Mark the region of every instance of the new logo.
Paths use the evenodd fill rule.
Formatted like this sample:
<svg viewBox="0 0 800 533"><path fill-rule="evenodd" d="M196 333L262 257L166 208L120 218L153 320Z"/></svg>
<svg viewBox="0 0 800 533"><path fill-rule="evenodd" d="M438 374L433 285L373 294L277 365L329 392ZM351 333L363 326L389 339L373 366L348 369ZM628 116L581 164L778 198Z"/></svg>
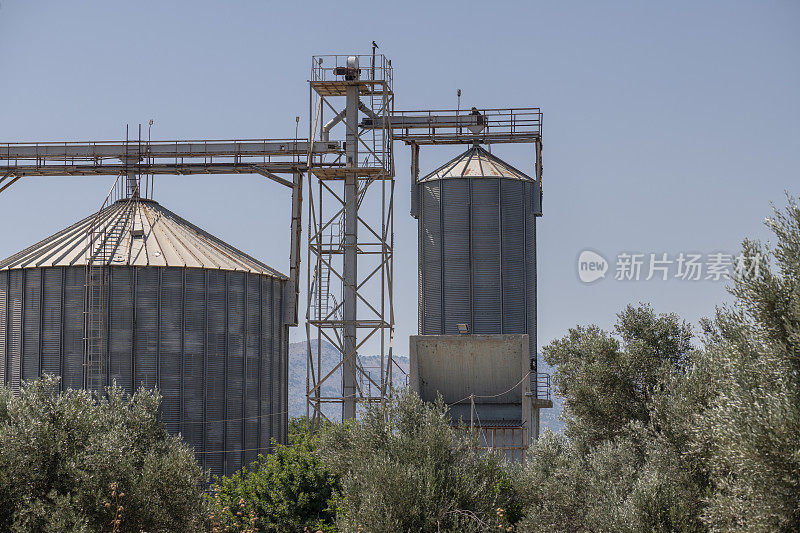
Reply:
<svg viewBox="0 0 800 533"><path fill-rule="evenodd" d="M608 269L608 263L606 259L597 253L590 250L583 250L578 257L578 274L581 281L585 283L590 283L604 277Z"/></svg>

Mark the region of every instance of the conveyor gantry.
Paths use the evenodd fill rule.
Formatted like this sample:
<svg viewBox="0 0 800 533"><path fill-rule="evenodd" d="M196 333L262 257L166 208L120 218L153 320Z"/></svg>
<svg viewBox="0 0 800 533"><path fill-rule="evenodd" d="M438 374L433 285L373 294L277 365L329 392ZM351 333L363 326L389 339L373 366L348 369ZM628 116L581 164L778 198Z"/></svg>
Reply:
<svg viewBox="0 0 800 533"><path fill-rule="evenodd" d="M294 139L254 139L244 140L131 141L0 143L0 193L23 176L74 176L134 174L143 175L147 174L168 175L258 173L288 187L293 187L292 181L281 178L276 174L305 172L309 157L325 154L336 154L341 152L340 142L310 142Z"/></svg>
<svg viewBox="0 0 800 533"><path fill-rule="evenodd" d="M478 109L474 107L470 109L394 111L390 117L365 117L359 126L366 129L379 129L385 127L392 129L394 139L419 145L456 144L482 143L486 144L501 143L537 143L541 141L542 115L540 108L494 108Z"/></svg>

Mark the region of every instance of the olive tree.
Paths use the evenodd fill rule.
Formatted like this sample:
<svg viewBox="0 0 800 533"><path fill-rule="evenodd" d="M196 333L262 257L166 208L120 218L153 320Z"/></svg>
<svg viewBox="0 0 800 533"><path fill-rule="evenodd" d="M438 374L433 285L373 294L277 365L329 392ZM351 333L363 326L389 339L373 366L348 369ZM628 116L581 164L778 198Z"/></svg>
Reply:
<svg viewBox="0 0 800 533"><path fill-rule="evenodd" d="M341 488L337 498L337 524L343 531L418 532L456 531L460 532L497 530L514 511L515 502L509 477L498 454L477 454L469 441L462 438L450 427L450 420L443 404L426 404L412 391L406 389L395 394L387 407L375 406L366 409L360 419L331 426L323 433L318 450L325 463L341 479Z"/></svg>
<svg viewBox="0 0 800 533"><path fill-rule="evenodd" d="M563 338L556 340L543 348L544 359L556 369L553 380L558 392L564 399L563 417L566 424L566 433L581 446L592 446L615 436L633 420L648 424L650 416L649 403L663 380L676 373L681 373L687 365L692 345L692 328L675 314L657 314L649 305L629 306L619 314L614 332L607 332L594 325L573 327Z"/></svg>
<svg viewBox="0 0 800 533"><path fill-rule="evenodd" d="M719 308L714 321L706 324L707 337L703 363L711 377L709 407L699 414L693 450L706 460L714 486L704 516L712 531L800 531L800 208L791 197L785 211L775 210L767 225L775 236L774 248L751 240L744 241L743 251L745 274L734 278L730 289L735 299L733 304Z"/></svg>
<svg viewBox="0 0 800 533"><path fill-rule="evenodd" d="M702 494L707 482L697 461L686 455L692 416L679 417L676 413L693 415L697 408L696 396L688 379L694 354L691 328L674 314L657 314L647 305L629 306L620 313L613 333L595 326L577 327L543 349L548 363L558 365L553 380L564 399L566 435L544 434L530 452L525 470L516 482L518 496L525 502L526 516L519 526L519 531L701 531Z"/></svg>
<svg viewBox="0 0 800 533"><path fill-rule="evenodd" d="M178 437L170 436L158 418L160 396L155 392L142 389L130 397L117 387L110 387L102 398L97 399L85 391L68 389L61 392L56 378L47 377L39 381L24 383L18 396L14 396L6 389L0 391L0 531L175 531L201 528L203 515L202 474L191 450Z"/></svg>

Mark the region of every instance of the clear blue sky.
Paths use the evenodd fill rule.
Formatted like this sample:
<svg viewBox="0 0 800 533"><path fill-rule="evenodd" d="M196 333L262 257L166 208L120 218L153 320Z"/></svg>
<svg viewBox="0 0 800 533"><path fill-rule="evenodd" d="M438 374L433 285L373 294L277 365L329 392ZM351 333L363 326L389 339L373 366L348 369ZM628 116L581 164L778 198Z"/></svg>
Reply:
<svg viewBox="0 0 800 533"><path fill-rule="evenodd" d="M723 283L678 281L622 282L608 278L589 285L581 284L575 270L579 252L588 247L612 259L621 250L666 253L736 251L743 236L768 237L761 223L774 203L784 205L784 191L800 195L800 3L794 2L392 2L138 2L0 0L0 141L120 139L126 127L154 119L153 139L291 137L298 113L307 121L309 61L313 54L367 52L373 38L394 63L397 109L454 108L459 87L464 107L540 106L544 113L544 215L539 224L539 307L540 345L564 334L570 325L593 322L607 327L627 302L650 301L658 311L674 311L695 322L727 298ZM255 176L159 178L155 198L172 210L284 272L288 271L289 196L284 189ZM0 256L5 257L96 210L111 183L111 178L28 178L0 195ZM408 335L416 332L416 224L408 214L408 152L397 144L397 351L405 354ZM494 153L531 172L530 148L497 146ZM422 148L422 171L430 170L454 154L452 150ZM293 340L303 339L303 329L296 328Z"/></svg>

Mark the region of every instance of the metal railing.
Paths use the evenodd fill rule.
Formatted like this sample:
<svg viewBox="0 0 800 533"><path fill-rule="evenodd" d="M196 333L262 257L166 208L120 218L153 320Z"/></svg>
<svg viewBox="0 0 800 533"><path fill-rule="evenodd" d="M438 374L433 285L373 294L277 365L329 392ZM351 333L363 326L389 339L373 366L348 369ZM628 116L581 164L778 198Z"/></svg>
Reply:
<svg viewBox="0 0 800 533"><path fill-rule="evenodd" d="M0 168L16 173L18 167L23 166L47 170L62 167L88 164L98 166L107 165L110 160L137 162L146 161L146 166L155 166L155 159L161 164L183 165L192 164L203 164L208 165L228 163L243 164L266 164L276 161L298 164L304 162L310 147L313 157L325 153L338 154L341 150L337 142L316 142L311 145L305 140L291 139L240 139L233 140L104 141L82 142L30 142L0 143Z"/></svg>
<svg viewBox="0 0 800 533"><path fill-rule="evenodd" d="M550 374L546 373L537 373L536 386L536 399L552 400L551 393L551 378Z"/></svg>
<svg viewBox="0 0 800 533"><path fill-rule="evenodd" d="M520 425L497 425L491 422L484 425L475 425L471 431L469 426L457 425L452 425L451 428L457 431L459 435L470 440L472 448L482 454L489 452L499 452L507 463L520 465L524 466L526 454L529 447L526 438L525 428Z"/></svg>
<svg viewBox="0 0 800 533"><path fill-rule="evenodd" d="M392 113L391 120L395 139L420 144L456 144L474 141L492 143L515 142L533 142L541 139L543 115L539 108L473 108L467 109L432 110L416 110L396 111ZM370 121L365 121L364 126L371 127Z"/></svg>
<svg viewBox="0 0 800 533"><path fill-rule="evenodd" d="M388 87L392 86L393 71L390 60L383 54L367 54L351 55L318 55L312 57L311 83L324 82L344 81L344 77L338 73L339 69L348 67L348 57L357 57L359 70L358 81L370 81L386 83Z"/></svg>

